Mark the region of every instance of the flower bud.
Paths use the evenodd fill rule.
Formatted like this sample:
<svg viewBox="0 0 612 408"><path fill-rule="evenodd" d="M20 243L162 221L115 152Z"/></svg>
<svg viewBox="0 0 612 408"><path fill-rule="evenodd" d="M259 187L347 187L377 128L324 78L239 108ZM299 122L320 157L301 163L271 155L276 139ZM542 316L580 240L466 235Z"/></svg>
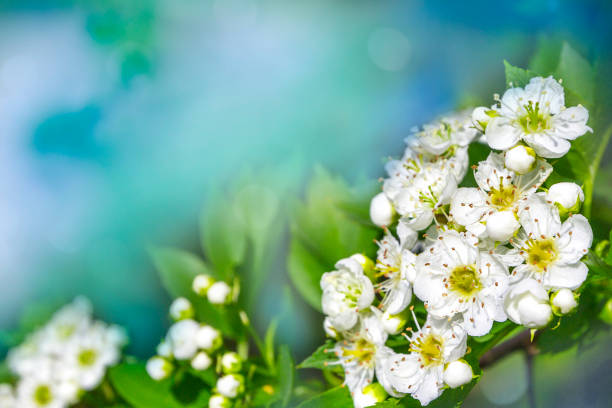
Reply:
<svg viewBox="0 0 612 408"><path fill-rule="evenodd" d="M381 318L381 321L384 329L387 333L392 335L399 334L403 329L406 324L407 320L404 313L394 314L396 315L391 315L387 312L384 312Z"/></svg>
<svg viewBox="0 0 612 408"><path fill-rule="evenodd" d="M547 200L553 202L559 210L559 214L561 217L565 217L570 213L578 213L580 210L581 204L584 200L584 193L580 186L574 183L568 182L560 182L562 183L557 183L551 186L546 195Z"/></svg>
<svg viewBox="0 0 612 408"><path fill-rule="evenodd" d="M193 369L200 371L203 371L207 369L211 366L212 362L212 360L206 352L198 352L195 356L191 361L191 365Z"/></svg>
<svg viewBox="0 0 612 408"><path fill-rule="evenodd" d="M147 361L146 366L146 370L150 377L156 381L160 381L170 376L173 370L173 365L161 356L154 356Z"/></svg>
<svg viewBox="0 0 612 408"><path fill-rule="evenodd" d="M523 325L529 328L539 328L545 326L549 322L552 317L552 310L550 306L547 291L533 279L524 279L510 288L504 301L504 308L509 319L515 323Z"/></svg>
<svg viewBox="0 0 612 408"><path fill-rule="evenodd" d="M185 319L173 324L168 331L168 339L172 347L172 353L177 360L184 360L191 359L196 354L198 347L196 343L196 336L200 325L192 319Z"/></svg>
<svg viewBox="0 0 612 408"><path fill-rule="evenodd" d="M531 171L535 168L536 158L536 154L532 148L522 145L518 145L505 152L505 167L519 174L525 174Z"/></svg>
<svg viewBox="0 0 612 408"><path fill-rule="evenodd" d="M326 335L331 338L334 339L338 340L339 338L339 333L333 326L329 317L324 318L324 324L323 324Z"/></svg>
<svg viewBox="0 0 612 408"><path fill-rule="evenodd" d="M551 303L555 314L562 315L566 314L572 311L577 305L576 297L572 291L566 288L564 288L551 295Z"/></svg>
<svg viewBox="0 0 612 408"><path fill-rule="evenodd" d="M231 293L231 289L229 285L223 281L219 281L212 284L209 288L207 292L207 297L210 303L215 304L224 304L228 302Z"/></svg>
<svg viewBox="0 0 612 408"><path fill-rule="evenodd" d="M192 304L187 299L183 297L179 297L173 301L170 307L170 316L176 321L193 318L194 314L194 310Z"/></svg>
<svg viewBox="0 0 612 408"><path fill-rule="evenodd" d="M387 398L388 394L380 383L371 383L363 388L360 393L356 392L353 397L355 401L355 406L365 407L372 406L378 403L383 401Z"/></svg>
<svg viewBox="0 0 612 408"><path fill-rule="evenodd" d="M599 315L600 319L606 323L610 325L612 325L612 298L608 299Z"/></svg>
<svg viewBox="0 0 612 408"><path fill-rule="evenodd" d="M489 216L486 223L486 230L489 237L495 241L505 241L509 240L520 226L513 211L499 211Z"/></svg>
<svg viewBox="0 0 612 408"><path fill-rule="evenodd" d="M192 288L195 293L200 296L206 296L208 289L213 285L215 281L211 276L204 274L198 274L194 279L192 283Z"/></svg>
<svg viewBox="0 0 612 408"><path fill-rule="evenodd" d="M222 395L217 394L210 396L208 408L230 408L231 406L231 401L226 397Z"/></svg>
<svg viewBox="0 0 612 408"><path fill-rule="evenodd" d="M473 379L473 374L472 367L468 363L463 360L458 360L452 362L447 365L445 369L443 374L444 382L452 388L456 388L460 386L464 385L468 383Z"/></svg>
<svg viewBox="0 0 612 408"><path fill-rule="evenodd" d="M388 226L393 222L393 218L395 214L395 211L391 202L383 192L382 192L373 197L370 204L370 217L373 223L379 227Z"/></svg>
<svg viewBox="0 0 612 408"><path fill-rule="evenodd" d="M219 331L208 325L204 325L200 327L196 334L196 343L198 347L209 352L211 352L219 348L222 344L222 340L221 335Z"/></svg>
<svg viewBox="0 0 612 408"><path fill-rule="evenodd" d="M172 356L172 347L169 342L164 340L157 346L156 351L159 356L166 358L171 358Z"/></svg>
<svg viewBox="0 0 612 408"><path fill-rule="evenodd" d="M244 391L244 379L242 375L236 374L228 374L218 379L216 385L217 392L221 393L220 394L229 398L235 398L236 396Z"/></svg>
<svg viewBox="0 0 612 408"><path fill-rule="evenodd" d="M235 373L239 372L242 367L242 361L240 357L237 353L233 352L226 352L221 358L221 365L223 372L228 374Z"/></svg>

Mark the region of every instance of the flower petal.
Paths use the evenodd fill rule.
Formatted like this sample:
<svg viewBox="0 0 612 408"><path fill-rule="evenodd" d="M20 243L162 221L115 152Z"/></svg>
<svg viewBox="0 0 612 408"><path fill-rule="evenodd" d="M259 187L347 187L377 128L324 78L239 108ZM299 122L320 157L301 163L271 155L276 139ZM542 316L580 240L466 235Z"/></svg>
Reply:
<svg viewBox="0 0 612 408"><path fill-rule="evenodd" d="M585 264L581 262L576 262L578 263L566 265L554 264L550 266L544 276L543 283L547 288L567 288L573 290L578 288L583 283L586 278L588 273L588 269Z"/></svg>

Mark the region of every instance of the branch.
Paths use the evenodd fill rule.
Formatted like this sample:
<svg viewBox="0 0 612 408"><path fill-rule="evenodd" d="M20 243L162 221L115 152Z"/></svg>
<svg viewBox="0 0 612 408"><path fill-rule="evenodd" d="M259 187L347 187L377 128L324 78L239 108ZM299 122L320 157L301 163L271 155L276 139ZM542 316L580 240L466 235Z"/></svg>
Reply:
<svg viewBox="0 0 612 408"><path fill-rule="evenodd" d="M535 342L541 331L537 331L534 336L534 343L531 342L531 330L525 330L514 337L494 347L482 355L479 362L481 368L485 368L492 365L503 358L515 351L524 350L531 354L536 354L537 350L535 346Z"/></svg>

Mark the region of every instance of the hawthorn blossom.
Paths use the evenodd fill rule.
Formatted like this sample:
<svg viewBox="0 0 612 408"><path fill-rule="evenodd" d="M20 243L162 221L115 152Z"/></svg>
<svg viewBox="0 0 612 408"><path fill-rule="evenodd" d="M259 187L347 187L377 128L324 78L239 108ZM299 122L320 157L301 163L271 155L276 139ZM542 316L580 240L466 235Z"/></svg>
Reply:
<svg viewBox="0 0 612 408"><path fill-rule="evenodd" d="M552 310L550 305L547 291L537 282L533 279L528 278L522 280L515 284L511 285L504 301L504 308L507 315L510 320L515 323L533 329L540 328L546 325L552 317Z"/></svg>
<svg viewBox="0 0 612 408"><path fill-rule="evenodd" d="M413 128L413 134L406 139L407 145L414 150L427 153L436 156L446 155L450 157L454 154L456 149L466 148L477 135L478 131L472 126L471 111L468 110L443 116L437 120L427 124L423 125L421 129L417 128Z"/></svg>

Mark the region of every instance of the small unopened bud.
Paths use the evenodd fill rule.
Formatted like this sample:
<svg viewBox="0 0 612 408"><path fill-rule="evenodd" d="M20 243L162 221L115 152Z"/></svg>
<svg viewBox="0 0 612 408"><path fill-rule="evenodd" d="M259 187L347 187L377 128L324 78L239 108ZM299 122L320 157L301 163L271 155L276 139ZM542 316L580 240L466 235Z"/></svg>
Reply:
<svg viewBox="0 0 612 408"><path fill-rule="evenodd" d="M230 400L226 397L222 395L218 394L217 394L210 396L208 408L230 408L232 404Z"/></svg>
<svg viewBox="0 0 612 408"><path fill-rule="evenodd" d="M520 226L513 211L499 211L489 216L486 223L486 230L489 237L495 241L499 241L503 242L509 240Z"/></svg>
<svg viewBox="0 0 612 408"><path fill-rule="evenodd" d="M224 372L228 374L235 373L239 372L242 367L242 361L240 357L237 353L233 352L226 352L221 358L221 366Z"/></svg>
<svg viewBox="0 0 612 408"><path fill-rule="evenodd" d="M456 388L466 384L470 382L473 378L473 374L472 367L468 363L463 360L458 360L452 362L447 365L444 371L443 378L444 376L444 382L452 388Z"/></svg>
<svg viewBox="0 0 612 408"><path fill-rule="evenodd" d="M371 201L370 206L370 218L374 224L380 227L384 226L388 226L392 224L395 213L395 211L391 202L383 192L381 192L375 196Z"/></svg>
<svg viewBox="0 0 612 408"><path fill-rule="evenodd" d="M368 275L372 274L375 270L375 263L368 257L362 254L358 253L359 254L355 254L350 257L351 258L358 262L361 266L365 274Z"/></svg>
<svg viewBox="0 0 612 408"><path fill-rule="evenodd" d="M167 360L160 356L154 356L147 361L146 366L146 370L150 377L156 381L160 381L169 377L173 370L173 365Z"/></svg>
<svg viewBox="0 0 612 408"><path fill-rule="evenodd" d="M392 335L399 334L403 329L406 324L407 320L405 314L403 313L392 315L391 316L388 312L384 312L381 318L381 321L384 329L387 333Z"/></svg>
<svg viewBox="0 0 612 408"><path fill-rule="evenodd" d="M193 318L194 314L194 310L192 304L187 299L183 297L179 297L173 301L170 307L170 316L176 321Z"/></svg>
<svg viewBox="0 0 612 408"><path fill-rule="evenodd" d="M229 398L234 398L240 394L244 391L244 376L237 374L228 374L218 379L216 385L216 389L220 394Z"/></svg>
<svg viewBox="0 0 612 408"><path fill-rule="evenodd" d="M211 276L204 274L198 274L194 279L192 283L192 288L195 293L200 296L206 296L208 289L213 285L215 281Z"/></svg>
<svg viewBox="0 0 612 408"><path fill-rule="evenodd" d="M198 323L190 319L185 319L173 324L170 328L169 327L167 338L172 347L172 355L178 360L187 360L193 358L198 349L196 342L196 336L200 326Z"/></svg>
<svg viewBox="0 0 612 408"><path fill-rule="evenodd" d="M172 356L172 347L169 343L169 342L164 340L157 346L156 351L158 355L167 358L171 358Z"/></svg>
<svg viewBox="0 0 612 408"><path fill-rule="evenodd" d="M535 152L532 148L522 145L518 145L505 152L505 167L519 174L525 174L533 170L536 164L536 156Z"/></svg>
<svg viewBox="0 0 612 408"><path fill-rule="evenodd" d="M200 371L203 371L207 369L211 366L212 362L212 360L209 355L205 352L198 352L195 356L191 361L191 365L193 369Z"/></svg>
<svg viewBox="0 0 612 408"><path fill-rule="evenodd" d="M223 304L227 303L230 299L231 289L229 285L222 281L218 281L220 282L216 282L210 286L207 292L207 297L210 303L215 304Z"/></svg>
<svg viewBox="0 0 612 408"><path fill-rule="evenodd" d="M584 200L584 194L582 188L575 183L567 182L561 182L551 186L546 195L547 199L555 204L559 211L559 215L563 218L572 213L578 213L580 210L581 204Z"/></svg>
<svg viewBox="0 0 612 408"><path fill-rule="evenodd" d="M566 288L564 288L551 295L551 303L555 314L562 315L566 314L572 311L577 305L576 297L572 291Z"/></svg>
<svg viewBox="0 0 612 408"><path fill-rule="evenodd" d="M359 405L355 404L358 406L365 407L374 405L385 400L388 396L388 394L380 383L371 383L363 388L360 394L356 393L354 397L356 401Z"/></svg>
<svg viewBox="0 0 612 408"><path fill-rule="evenodd" d="M610 325L612 325L612 298L608 299L600 313L599 316L601 320Z"/></svg>
<svg viewBox="0 0 612 408"><path fill-rule="evenodd" d="M547 291L538 283L534 279L528 278L521 281L511 287L506 295L504 302L504 309L509 319L515 323L534 329L546 326L552 317L552 310L549 303L549 299Z"/></svg>
<svg viewBox="0 0 612 408"><path fill-rule="evenodd" d="M196 343L198 347L209 352L211 352L219 348L222 344L222 338L220 332L209 325L205 325L200 327L196 335Z"/></svg>

